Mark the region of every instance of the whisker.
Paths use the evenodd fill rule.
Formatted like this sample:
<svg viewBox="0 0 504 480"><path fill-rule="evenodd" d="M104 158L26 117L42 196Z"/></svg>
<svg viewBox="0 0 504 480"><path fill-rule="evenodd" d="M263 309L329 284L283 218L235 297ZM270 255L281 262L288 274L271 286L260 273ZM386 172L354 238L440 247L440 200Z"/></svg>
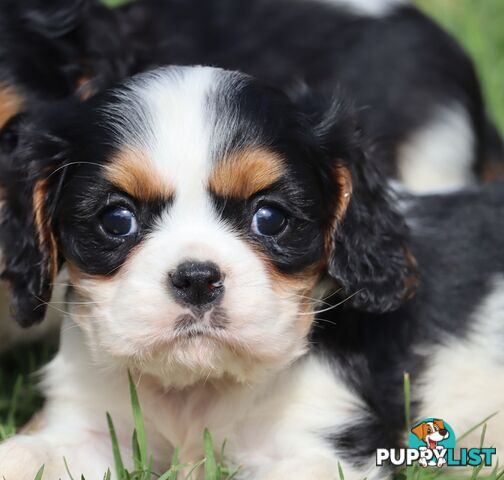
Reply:
<svg viewBox="0 0 504 480"><path fill-rule="evenodd" d="M98 163L94 162L84 161L77 161L75 162L71 162L67 164L61 166L56 169L47 176L46 179L48 179L59 171L63 169L74 165L85 164L93 165L97 166L102 167L102 165Z"/></svg>
<svg viewBox="0 0 504 480"><path fill-rule="evenodd" d="M362 289L360 289L349 296L340 302L329 307L321 310L317 310L312 312L303 313L305 312L299 313L299 315L315 315L329 311L340 306L362 291Z"/></svg>

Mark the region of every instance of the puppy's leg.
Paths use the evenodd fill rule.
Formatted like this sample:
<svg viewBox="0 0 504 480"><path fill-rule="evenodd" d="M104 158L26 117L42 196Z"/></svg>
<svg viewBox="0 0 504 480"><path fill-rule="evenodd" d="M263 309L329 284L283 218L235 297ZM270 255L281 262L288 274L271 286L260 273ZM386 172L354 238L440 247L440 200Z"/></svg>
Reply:
<svg viewBox="0 0 504 480"><path fill-rule="evenodd" d="M44 480L55 480L68 477L65 465L65 459L74 478L81 478L81 474L87 479L101 479L109 467L113 466L113 460L110 449L110 441L107 437L105 432L95 432L78 428L72 429L68 418L66 424L54 425L34 435L18 435L0 445L0 478L7 480L33 480L40 467L44 465Z"/></svg>
<svg viewBox="0 0 504 480"><path fill-rule="evenodd" d="M26 433L15 436L0 444L0 479L13 480L32 480L40 467L44 465L44 480L56 480L68 478L64 457L74 478L102 479L108 468L112 468L114 464L110 437L105 413L109 411L116 423L117 433L125 459L132 458L130 447L133 428L127 392L127 382L122 374L116 380L111 376L101 375L93 366L93 362L85 350L79 330L72 324L68 324L63 328L62 340L60 350L54 360L45 368L42 386L47 398L43 411L26 427Z"/></svg>

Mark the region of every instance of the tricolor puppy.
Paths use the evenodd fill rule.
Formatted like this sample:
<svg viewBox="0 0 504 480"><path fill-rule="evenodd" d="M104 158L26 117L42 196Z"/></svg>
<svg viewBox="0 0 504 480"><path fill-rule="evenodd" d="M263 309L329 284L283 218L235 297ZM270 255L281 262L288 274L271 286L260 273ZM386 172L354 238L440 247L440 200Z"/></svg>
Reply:
<svg viewBox="0 0 504 480"><path fill-rule="evenodd" d="M16 146L22 114L36 111L39 104L74 95L83 99L126 77L160 65L183 64L209 64L244 72L285 91L297 83L305 83L309 88L326 96L349 97L354 102L373 153L371 160L379 170L414 190L422 192L465 186L483 178L502 177L504 152L501 139L485 112L478 81L471 61L453 39L406 0L251 0L247 2L194 0L138 0L111 10L97 0L55 0L47 3L37 0L0 0L0 163L9 162L10 151ZM12 329L13 322L0 321L1 350L11 335L19 338L19 329ZM37 334L32 328L25 336Z"/></svg>
<svg viewBox="0 0 504 480"><path fill-rule="evenodd" d="M165 469L172 450L179 445L182 462L195 462L201 455L201 434L208 426L218 446L227 438L230 465L242 465L242 478L265 479L335 479L341 461L347 478L369 477L367 452L351 453L347 442L336 439L346 426L362 424L366 406L327 354L310 347L309 336L314 323L314 311L328 304L316 301L329 289L332 305L342 302L361 310L379 313L398 307L414 287L414 262L404 244L404 223L391 206L383 178L368 164L354 120L338 103L319 113L307 98L294 101L242 74L204 67L172 67L137 76L116 89L85 102L62 102L26 126L12 163L1 171L6 190L0 234L6 256L3 276L11 285L15 317L25 326L41 320L58 270L66 264L72 286L68 292L60 353L44 373L44 388L48 399L41 418L42 428L32 435L17 436L0 447L0 473L8 480L31 479L42 463L48 480L65 476L64 455L72 471L99 479L113 462L104 414L109 411L118 425L120 442L128 449L132 427L125 372L130 369L137 381L157 470Z"/></svg>

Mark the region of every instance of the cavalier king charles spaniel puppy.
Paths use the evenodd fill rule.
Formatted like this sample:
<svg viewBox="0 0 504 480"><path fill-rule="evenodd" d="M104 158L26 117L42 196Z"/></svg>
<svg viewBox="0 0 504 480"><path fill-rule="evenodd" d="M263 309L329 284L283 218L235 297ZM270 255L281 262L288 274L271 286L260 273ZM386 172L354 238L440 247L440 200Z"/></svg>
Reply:
<svg viewBox="0 0 504 480"><path fill-rule="evenodd" d="M47 398L36 433L16 436L0 447L0 473L8 480L30 479L43 463L48 480L65 476L64 456L72 470L89 478L100 478L113 461L104 413L109 411L117 424L121 445L129 446L132 425L127 390L128 368L137 382L156 468L165 468L171 452L178 445L183 463L199 460L202 429L209 427L218 446L227 438L230 463L242 466L242 478L335 478L339 460L349 479L369 475L366 455L348 455L346 442L336 438L346 427L361 425L366 408L331 357L310 344L316 310L328 305L324 298L376 314L397 308L415 287L415 264L404 243L405 227L400 215L393 210L384 182L363 153L358 127L346 108L336 102L322 112L305 94L293 100L243 74L206 67L167 67L137 76L118 87L83 102L71 100L54 104L26 123L11 163L2 167L1 180L6 185L0 230L5 266L3 275L12 289L12 314L25 327L42 320L57 273L64 265L69 278L60 351L45 371L43 384Z"/></svg>
<svg viewBox="0 0 504 480"><path fill-rule="evenodd" d="M60 351L44 372L43 387L47 401L31 432L16 436L0 446L0 473L8 480L30 480L43 463L48 480L65 476L64 456L72 472L99 479L114 461L104 412L110 412L116 424L119 443L127 451L133 429L127 383L129 370L139 390L155 472L167 469L172 451L179 446L181 462L191 464L201 457L201 434L207 426L219 447L227 439L227 464L241 467L238 479L339 479L338 462L348 479L385 478L389 471L375 466L375 449L400 447L404 440L403 373L412 374L412 417L440 416L462 433L504 406L500 385L504 379L501 346L504 285L504 260L502 249L504 190L500 184L445 195L391 197L386 181L369 160L369 149L351 111L339 102L321 102L307 91L287 95L240 73L207 67L165 67L137 76L84 102L72 99L48 106L22 123L20 142L0 171L4 187L0 242L5 255L3 276L11 286L13 315L25 327L42 320L57 272L67 269L70 286L66 293ZM502 450L502 420L494 419L486 432L489 443ZM465 441L478 445L479 431Z"/></svg>

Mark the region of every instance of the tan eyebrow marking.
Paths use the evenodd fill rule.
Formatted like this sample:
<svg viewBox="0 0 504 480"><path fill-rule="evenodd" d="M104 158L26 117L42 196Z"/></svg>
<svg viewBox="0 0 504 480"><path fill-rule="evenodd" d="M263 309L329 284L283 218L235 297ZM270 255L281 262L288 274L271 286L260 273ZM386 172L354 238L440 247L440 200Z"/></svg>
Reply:
<svg viewBox="0 0 504 480"><path fill-rule="evenodd" d="M3 128L6 123L13 117L21 111L24 102L22 97L16 92L15 88L12 87L3 83L0 83L0 128Z"/></svg>
<svg viewBox="0 0 504 480"><path fill-rule="evenodd" d="M135 198L142 200L153 200L166 199L171 197L175 194L175 189L169 181L156 170L152 161L148 154L140 149L135 147L129 147L121 150L114 156L109 164L105 166L105 178L120 189Z"/></svg>
<svg viewBox="0 0 504 480"><path fill-rule="evenodd" d="M285 170L282 158L277 154L264 148L250 148L236 152L220 161L214 168L209 179L209 186L212 191L218 195L236 198L246 199L255 193L269 187L281 177Z"/></svg>

